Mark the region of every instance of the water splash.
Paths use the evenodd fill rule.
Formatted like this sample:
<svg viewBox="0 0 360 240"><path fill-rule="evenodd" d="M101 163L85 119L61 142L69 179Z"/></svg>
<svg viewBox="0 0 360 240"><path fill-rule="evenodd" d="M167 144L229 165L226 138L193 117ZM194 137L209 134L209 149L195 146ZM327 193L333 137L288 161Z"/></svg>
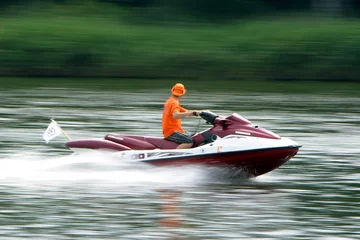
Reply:
<svg viewBox="0 0 360 240"><path fill-rule="evenodd" d="M0 160L0 181L3 183L14 183L24 185L32 185L36 184L47 185L82 183L89 184L110 184L118 186L132 186L145 185L150 187L156 185L187 185L200 184L206 182L207 170L200 167L156 167L143 163L137 163L131 162L126 159L119 160L109 154L97 152L91 153L83 153L75 155L60 156L49 158L41 156L21 154L21 153Z"/></svg>

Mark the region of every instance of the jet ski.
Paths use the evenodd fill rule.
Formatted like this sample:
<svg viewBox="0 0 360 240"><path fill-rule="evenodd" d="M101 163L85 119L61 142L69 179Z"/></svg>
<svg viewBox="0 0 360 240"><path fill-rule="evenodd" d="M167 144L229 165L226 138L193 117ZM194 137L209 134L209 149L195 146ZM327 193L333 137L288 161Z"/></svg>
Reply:
<svg viewBox="0 0 360 240"><path fill-rule="evenodd" d="M202 165L240 170L244 172L250 177L255 177L269 172L276 169L288 161L296 155L301 145L288 138L282 137L266 129L253 125L250 121L238 114L234 113L227 117L217 115L210 111L204 111L198 115L213 127L192 135L193 143L192 148L186 149L176 149L179 144L160 137L110 133L100 139L71 140L65 143L66 147L75 151L93 149L91 150L109 151L115 154L115 156L121 159L129 159L135 162L143 162L158 166L173 166L196 165Z"/></svg>

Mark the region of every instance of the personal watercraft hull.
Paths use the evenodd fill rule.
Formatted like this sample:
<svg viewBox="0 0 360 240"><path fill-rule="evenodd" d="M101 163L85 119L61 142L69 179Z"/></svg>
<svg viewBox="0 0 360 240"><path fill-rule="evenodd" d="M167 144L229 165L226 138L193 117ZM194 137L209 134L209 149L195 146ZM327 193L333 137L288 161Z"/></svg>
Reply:
<svg viewBox="0 0 360 240"><path fill-rule="evenodd" d="M198 165L203 165L224 168L235 168L241 170L250 176L255 177L269 172L276 169L285 163L298 153L298 147L289 147L285 148L259 149L256 150L240 151L221 153L210 154L190 156L183 157L152 160L143 161L158 166L175 166Z"/></svg>
<svg viewBox="0 0 360 240"><path fill-rule="evenodd" d="M97 150L103 151L105 146L107 146L107 151L120 160L124 159L135 162L142 162L158 166L172 166L203 165L224 168L237 169L242 171L251 177L255 177L271 171L282 165L292 158L298 151L301 146L295 142L288 138L274 139L268 139L252 137L234 136L221 139L220 138L209 144L204 145L189 149L141 149L143 150L124 149L120 146L118 150L114 148L114 143L109 141L109 145L107 145L107 140L102 139L84 140L72 141L67 143L68 147L73 149L75 152L80 149L88 150L90 148L96 149L95 146L100 146L103 148Z"/></svg>

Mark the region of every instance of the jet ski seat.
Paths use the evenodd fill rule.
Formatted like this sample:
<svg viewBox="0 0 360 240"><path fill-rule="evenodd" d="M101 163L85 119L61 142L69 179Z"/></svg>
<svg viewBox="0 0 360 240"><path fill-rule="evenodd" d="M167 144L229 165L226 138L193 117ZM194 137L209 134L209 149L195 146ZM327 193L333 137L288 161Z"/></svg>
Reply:
<svg viewBox="0 0 360 240"><path fill-rule="evenodd" d="M161 137L145 137L145 139L146 141L160 149L175 149L179 144L172 141L167 140Z"/></svg>

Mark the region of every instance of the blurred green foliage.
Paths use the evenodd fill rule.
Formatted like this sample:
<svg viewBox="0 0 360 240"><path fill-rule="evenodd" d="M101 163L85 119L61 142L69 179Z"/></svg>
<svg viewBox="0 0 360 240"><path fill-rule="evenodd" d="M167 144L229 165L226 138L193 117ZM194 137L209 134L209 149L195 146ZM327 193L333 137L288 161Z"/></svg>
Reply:
<svg viewBox="0 0 360 240"><path fill-rule="evenodd" d="M294 94L294 93L303 94L337 95L358 97L360 90L360 84L356 82L349 82L345 84L341 82L309 81L261 81L263 80L253 81L223 80L209 84L209 80L194 80L182 79L182 81L189 90L189 94L197 94L197 92L205 92L231 94L229 93L240 94L271 93ZM115 91L121 90L124 91L144 93L149 91L151 92L162 91L165 93L169 92L174 83L174 79L161 79L117 78L98 78L100 77L73 78L69 77L65 78L37 78L15 77L0 77L0 89L7 90L37 88L41 88L45 86L49 89L54 88L77 88L82 90L86 89L94 91L98 90Z"/></svg>
<svg viewBox="0 0 360 240"><path fill-rule="evenodd" d="M360 37L359 20L352 18L333 18L315 17L308 14L289 14L289 12L303 11L309 8L310 1L272 1L258 0L254 1L226 0L222 1L208 0L175 0L171 1L151 0L53 1L26 1L17 0L15 5L13 1L2 1L3 10L0 19L0 75L15 76L106 76L150 78L243 79L287 79L358 80L360 57ZM269 14L274 12L285 12L286 14Z"/></svg>

